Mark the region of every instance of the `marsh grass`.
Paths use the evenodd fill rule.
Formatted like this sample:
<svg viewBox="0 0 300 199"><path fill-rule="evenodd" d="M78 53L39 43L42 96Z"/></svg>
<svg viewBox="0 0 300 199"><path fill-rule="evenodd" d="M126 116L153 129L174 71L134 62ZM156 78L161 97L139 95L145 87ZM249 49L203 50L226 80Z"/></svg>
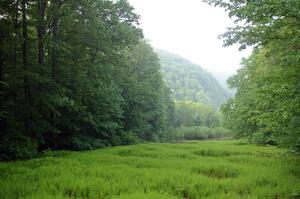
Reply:
<svg viewBox="0 0 300 199"><path fill-rule="evenodd" d="M54 199L68 198L73 199L149 199L176 199L180 198L191 199L205 198L212 199L232 199L239 198L252 199L299 198L300 186L300 162L298 158L287 154L282 150L272 147L268 147L240 144L236 141L202 141L198 142L188 142L177 144L145 144L108 148L93 151L81 152L58 151L45 153L41 158L23 161L0 163L0 198L7 199Z"/></svg>

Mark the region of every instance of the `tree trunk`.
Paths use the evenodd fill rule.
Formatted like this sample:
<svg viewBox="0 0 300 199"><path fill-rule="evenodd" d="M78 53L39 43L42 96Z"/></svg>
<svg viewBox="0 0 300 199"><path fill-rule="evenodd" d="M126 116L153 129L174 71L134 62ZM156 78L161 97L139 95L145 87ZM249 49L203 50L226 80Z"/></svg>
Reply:
<svg viewBox="0 0 300 199"><path fill-rule="evenodd" d="M17 56L18 58L17 52L18 54L19 40L20 37L19 32L19 11L20 1L18 0L16 0L15 4L14 27L14 39L13 54L12 71L12 77L15 79L17 79L17 61L18 63ZM18 92L16 89L13 93L13 100L15 104L17 104L17 100ZM14 110L14 117L16 121L18 116L17 111L17 106L14 106L13 112Z"/></svg>
<svg viewBox="0 0 300 199"><path fill-rule="evenodd" d="M1 44L0 49L0 81L3 81L3 72L4 62L2 58L2 53L3 55L2 50L2 45L3 47L2 42L2 38L4 38L3 35L3 33L1 29L0 30L0 46Z"/></svg>
<svg viewBox="0 0 300 199"><path fill-rule="evenodd" d="M59 14L60 0L55 0L53 1L55 9L52 23L52 34L53 40L55 44L53 48L52 46L52 78L55 82L56 79L57 67L58 62L57 59L57 47L56 43L58 39L58 30Z"/></svg>
<svg viewBox="0 0 300 199"><path fill-rule="evenodd" d="M1 47L0 49L0 81L3 81L3 63L2 56ZM0 35L1 37L1 33Z"/></svg>
<svg viewBox="0 0 300 199"><path fill-rule="evenodd" d="M45 51L44 47L45 41L45 31L46 33L45 24L45 13L47 4L47 0L38 0L38 23L37 28L38 52L38 60L37 60L40 67L45 65ZM38 99L34 101L38 103L39 103L40 95L40 94L42 91L42 85L39 81L38 84L35 88L33 93L35 97L33 98ZM39 112L39 110L40 104L34 104L35 110L33 110ZM41 76L43 75L42 73Z"/></svg>
<svg viewBox="0 0 300 199"><path fill-rule="evenodd" d="M24 86L24 90L25 110L25 122L24 120L25 130L27 135L31 135L32 131L31 130L31 112L30 101L31 95L30 91L29 82L26 73L28 69L28 32L27 25L28 27L27 20L27 16L26 18L27 13L27 9L26 6L27 2L26 0L22 0L22 33L23 37L22 50L22 58L23 70L25 74L23 76Z"/></svg>
<svg viewBox="0 0 300 199"><path fill-rule="evenodd" d="M57 45L58 39L58 34L59 28L58 30L59 16L59 11L61 4L60 0L53 0L54 10L52 22L52 37L53 45L51 51L52 51L51 62L52 69L51 76L54 82L56 82L58 78L57 77L58 56L57 50L58 51ZM52 136L52 141L53 147L56 147L57 145L57 133L53 133ZM54 114L52 112L52 125L55 129L56 125L56 119Z"/></svg>
<svg viewBox="0 0 300 199"><path fill-rule="evenodd" d="M44 56L44 45L45 27L45 18L46 2L47 4L46 0L39 0L38 3L38 25L37 29L38 35L38 64L43 65L45 61Z"/></svg>
<svg viewBox="0 0 300 199"><path fill-rule="evenodd" d="M13 68L12 73L13 71L13 76L15 79L16 75L17 61L17 57L18 41L18 34L19 36L18 31L19 25L18 25L19 9L19 0L17 0L15 4L15 10L14 27L14 34L15 32L14 39L14 47L13 64Z"/></svg>

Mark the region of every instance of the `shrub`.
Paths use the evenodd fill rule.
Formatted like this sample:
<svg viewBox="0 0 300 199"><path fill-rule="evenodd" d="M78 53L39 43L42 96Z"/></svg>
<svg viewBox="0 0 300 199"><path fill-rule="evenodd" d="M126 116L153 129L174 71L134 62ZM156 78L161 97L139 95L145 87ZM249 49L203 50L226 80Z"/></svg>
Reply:
<svg viewBox="0 0 300 199"><path fill-rule="evenodd" d="M134 133L130 131L126 132L122 132L120 136L122 146L123 145L128 145L132 144L139 143L139 139L137 135Z"/></svg>
<svg viewBox="0 0 300 199"><path fill-rule="evenodd" d="M226 136L229 136L229 132L227 129L220 127L215 127L211 128L206 126L195 126L193 127L181 127L170 129L163 133L161 137L163 142L164 141L169 141L188 140L204 140L209 139L222 138Z"/></svg>
<svg viewBox="0 0 300 199"><path fill-rule="evenodd" d="M7 160L24 159L28 159L36 157L38 148L36 142L28 137L20 134L14 133L12 133L2 138L0 142L0 160Z"/></svg>
<svg viewBox="0 0 300 199"><path fill-rule="evenodd" d="M58 149L64 149L81 150L89 150L101 148L112 145L106 140L105 140L88 136L78 134L74 134L69 140L65 140L62 145L59 146Z"/></svg>
<svg viewBox="0 0 300 199"><path fill-rule="evenodd" d="M264 144L272 145L276 145L275 139L274 138L271 132L269 132L259 131L254 133L249 137L249 141L252 143L259 144L261 144L266 145Z"/></svg>
<svg viewBox="0 0 300 199"><path fill-rule="evenodd" d="M93 148L90 142L89 138L88 138L84 136L74 136L71 139L71 141L70 145L72 150L89 150L93 149Z"/></svg>
<svg viewBox="0 0 300 199"><path fill-rule="evenodd" d="M160 133L159 138L160 136L160 141L164 141L163 142L167 141L176 142L174 141L184 140L184 135L182 131L180 129L182 128L170 128L165 131Z"/></svg>

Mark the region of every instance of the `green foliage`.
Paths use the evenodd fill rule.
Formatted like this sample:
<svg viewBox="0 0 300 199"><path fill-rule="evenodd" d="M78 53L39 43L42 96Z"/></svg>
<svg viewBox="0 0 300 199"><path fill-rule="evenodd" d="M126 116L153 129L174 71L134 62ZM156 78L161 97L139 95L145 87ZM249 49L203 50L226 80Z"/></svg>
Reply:
<svg viewBox="0 0 300 199"><path fill-rule="evenodd" d="M174 100L179 101L192 101L194 102L212 106L216 109L230 97L230 95L227 90L223 88L211 74L207 72L199 66L177 55L173 54L160 50L158 52L160 58L162 69L161 68L165 80L172 92L172 96Z"/></svg>
<svg viewBox="0 0 300 199"><path fill-rule="evenodd" d="M200 125L209 127L213 127L220 126L222 121L221 114L212 109L211 106L201 104L190 101L177 101L179 102L175 102L174 123L172 124L176 127L183 126L200 126Z"/></svg>
<svg viewBox="0 0 300 199"><path fill-rule="evenodd" d="M6 137L2 137L1 139L2 139L0 143L0 160L4 160L23 159L27 159L31 158L36 157L37 153L37 144L33 140L26 136L14 134L11 134Z"/></svg>
<svg viewBox="0 0 300 199"><path fill-rule="evenodd" d="M300 86L299 82L300 78L300 52L299 48L300 42L300 26L299 22L300 16L300 1L296 0L269 0L247 1L231 0L227 1L219 0L207 0L211 4L225 8L229 12L229 16L236 18L236 26L228 30L223 36L225 45L230 45L235 43L239 43L243 49L248 45L254 45L256 48L251 56L242 63L243 67L237 74L228 80L229 85L237 90L235 98L229 101L223 108L226 124L230 128L236 133L237 137L247 137L252 141L258 143L277 144L295 151L300 151L299 145L300 141L300 127L299 123L300 113Z"/></svg>
<svg viewBox="0 0 300 199"><path fill-rule="evenodd" d="M297 119L299 116L299 103L300 98L298 86L299 74L300 72L299 67L293 68L287 68L286 62L282 63L280 55L283 51L279 51L270 46L269 49L262 49L256 50L250 58L244 61L244 67L239 71L237 75L228 80L230 85L238 89L235 98L227 103L223 108L223 112L225 116L225 120L228 128L230 128L236 133L237 137L248 137L252 142L268 144L278 144L289 148L293 150L299 150L298 146L300 133L297 123Z"/></svg>
<svg viewBox="0 0 300 199"><path fill-rule="evenodd" d="M228 28L227 32L222 35L225 45L231 45L238 42L241 46L241 49L246 48L247 45L255 45L264 46L274 42L284 44L282 47L295 42L299 42L299 22L300 16L299 12L300 4L299 0L262 0L252 1L242 0L244 1L236 0L204 0L207 2L215 6L223 7L224 9L228 11L228 15L234 19L236 23L236 27Z"/></svg>
<svg viewBox="0 0 300 199"><path fill-rule="evenodd" d="M122 134L120 136L121 140L121 144L124 145L136 144L140 142L140 140L136 134L130 131L128 132L122 132Z"/></svg>
<svg viewBox="0 0 300 199"><path fill-rule="evenodd" d="M47 149L62 149L85 150L108 146L134 143L140 139L150 140L155 138L158 131L162 131L170 122L169 116L172 111L172 103L168 89L162 80L158 58L150 46L143 41L142 30L138 27L139 17L126 0L115 1L97 0L77 1L41 0L37 2L30 1L1 1L0 60L0 130L1 157L8 159L13 158L33 157L39 151ZM24 144L19 144L20 140L24 140Z"/></svg>
<svg viewBox="0 0 300 199"><path fill-rule="evenodd" d="M45 153L43 157L25 161L7 162L0 162L0 198L13 199L28 199L53 198L57 199L70 198L137 199L146 198L177 199L181 198L200 199L213 199L217 198L228 199L253 198L298 198L300 178L299 156L286 155L286 151L273 147L265 147L246 144L242 145L236 141L193 141L176 144L143 144L128 146L116 147L84 152L52 151Z"/></svg>
<svg viewBox="0 0 300 199"><path fill-rule="evenodd" d="M126 131L131 131L138 135L139 138L146 140L154 140L156 136L155 133L164 130L168 124L169 115L172 110L172 101L168 89L162 79L159 60L150 45L142 41L129 53L129 67L122 71L123 81L121 84L123 92L123 97L125 101L124 116L123 123Z"/></svg>
<svg viewBox="0 0 300 199"><path fill-rule="evenodd" d="M165 131L161 136L161 140L164 141L172 141L193 140L198 140L217 139L224 138L230 136L230 134L228 130L222 127L216 127L210 128L206 126L191 126L189 127L185 127L171 128Z"/></svg>

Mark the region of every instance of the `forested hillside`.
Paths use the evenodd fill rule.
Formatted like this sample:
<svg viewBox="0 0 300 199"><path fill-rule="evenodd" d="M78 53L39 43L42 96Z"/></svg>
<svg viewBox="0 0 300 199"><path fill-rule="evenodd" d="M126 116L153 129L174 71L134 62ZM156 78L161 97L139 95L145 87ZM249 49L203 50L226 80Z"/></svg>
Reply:
<svg viewBox="0 0 300 199"><path fill-rule="evenodd" d="M157 50L159 57L161 61L162 72L166 81L172 92L172 96L174 100L183 101L191 101L202 104L211 105L216 109L230 97L229 92L219 84L215 78L209 73L203 69L199 66L177 55L161 50Z"/></svg>

